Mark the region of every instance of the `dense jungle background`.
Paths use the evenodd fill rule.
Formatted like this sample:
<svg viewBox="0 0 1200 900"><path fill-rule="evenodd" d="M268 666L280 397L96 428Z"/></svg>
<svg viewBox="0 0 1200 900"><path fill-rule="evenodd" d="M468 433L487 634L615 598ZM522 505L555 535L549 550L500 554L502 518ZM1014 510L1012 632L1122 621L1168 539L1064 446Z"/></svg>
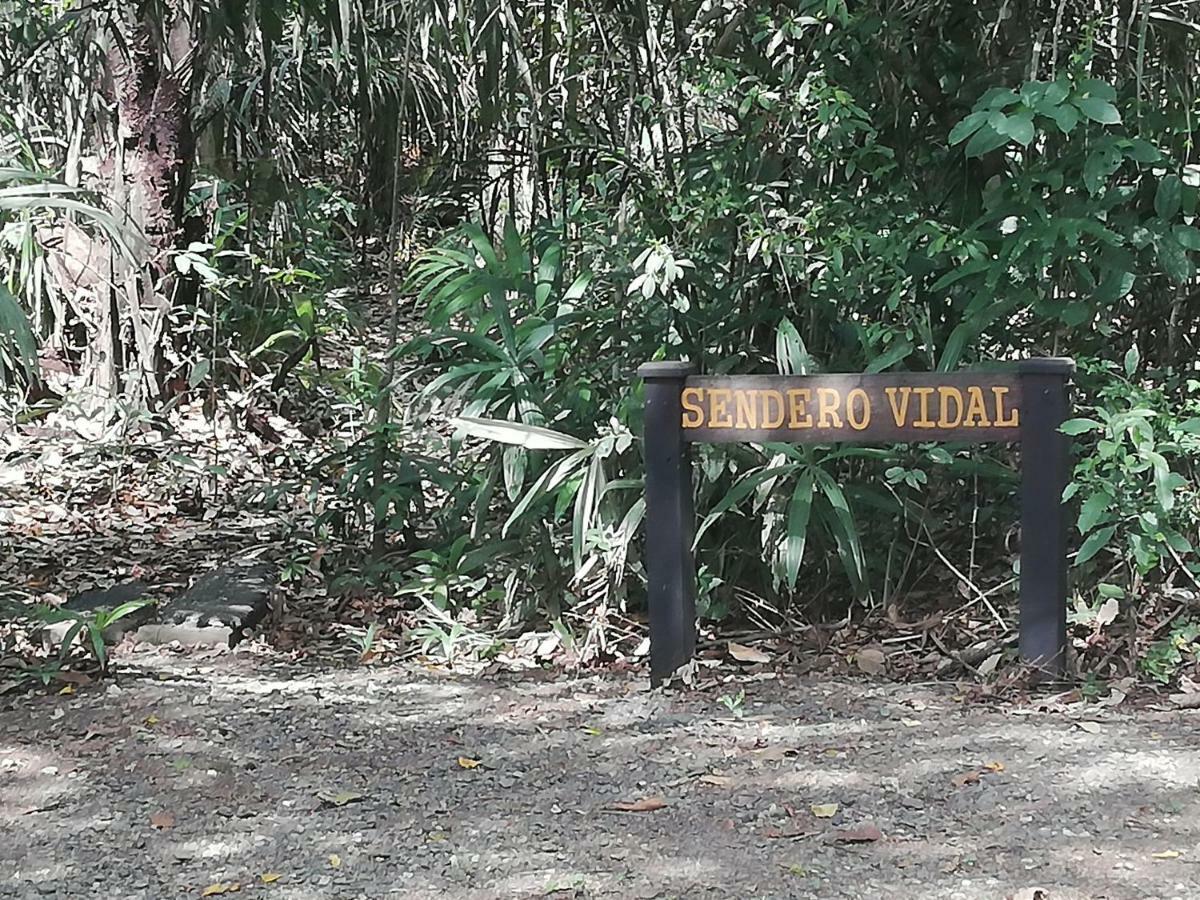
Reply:
<svg viewBox="0 0 1200 900"><path fill-rule="evenodd" d="M74 589L127 577L184 578L199 562L249 547L278 566L288 598L274 643L299 654L316 641L381 658L412 653L463 664L510 655L592 664L645 654L640 362L686 357L710 373L950 371L985 361L1053 354L1077 359L1073 508L1072 643L1085 690L1131 675L1189 689L1200 650L1197 455L1200 451L1198 154L1200 5L1188 0L889 0L498 2L399 0L0 1L0 491L0 574L34 622ZM731 445L701 449L696 464L700 600L706 627L781 651L903 678L951 669L994 680L1015 669L1016 457L1012 447ZM0 638L16 672L42 673L71 661L47 656L12 619Z"/></svg>

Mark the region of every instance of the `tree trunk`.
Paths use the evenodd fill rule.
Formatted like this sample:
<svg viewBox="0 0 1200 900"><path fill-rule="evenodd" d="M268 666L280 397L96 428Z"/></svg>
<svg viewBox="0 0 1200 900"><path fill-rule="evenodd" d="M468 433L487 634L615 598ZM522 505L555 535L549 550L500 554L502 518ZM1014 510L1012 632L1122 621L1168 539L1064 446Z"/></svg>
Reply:
<svg viewBox="0 0 1200 900"><path fill-rule="evenodd" d="M109 358L125 362L123 393L126 400L152 402L160 393L165 348L169 342L169 314L179 286L171 256L181 242L184 207L196 151L192 125L194 78L200 53L192 38L196 11L191 0L169 0L160 6L146 4L113 26L112 43L106 58L107 78L116 110L115 135L107 168L112 177L112 196L125 222L141 235L134 261L114 257L114 281L119 322L117 343ZM96 333L94 339L105 342L110 336Z"/></svg>

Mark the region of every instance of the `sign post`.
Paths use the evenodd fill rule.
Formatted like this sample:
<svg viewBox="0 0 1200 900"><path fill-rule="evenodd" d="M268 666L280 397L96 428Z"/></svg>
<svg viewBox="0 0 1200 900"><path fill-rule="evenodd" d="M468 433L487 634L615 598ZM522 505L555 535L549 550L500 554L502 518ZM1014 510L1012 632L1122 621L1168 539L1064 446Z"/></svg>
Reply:
<svg viewBox="0 0 1200 900"><path fill-rule="evenodd" d="M1070 475L1069 442L1058 430L1070 414L1069 382L1075 363L1067 358L1027 359L1013 369L984 372L715 377L695 376L689 362L646 362L637 372L645 383L646 561L650 623L652 680L659 683L692 657L695 646L695 568L691 550L694 522L688 444L698 442L790 442L799 443L941 441L1022 443L1021 486L1020 654L1026 662L1054 676L1062 673L1066 655L1067 546L1068 516L1061 499Z"/></svg>
<svg viewBox="0 0 1200 900"><path fill-rule="evenodd" d="M646 472L646 555L651 643L651 679L659 683L692 657L695 647L695 572L691 549L694 521L690 460L681 425L681 393L687 377L695 370L686 362L653 362L642 365L638 372L645 385L644 437Z"/></svg>

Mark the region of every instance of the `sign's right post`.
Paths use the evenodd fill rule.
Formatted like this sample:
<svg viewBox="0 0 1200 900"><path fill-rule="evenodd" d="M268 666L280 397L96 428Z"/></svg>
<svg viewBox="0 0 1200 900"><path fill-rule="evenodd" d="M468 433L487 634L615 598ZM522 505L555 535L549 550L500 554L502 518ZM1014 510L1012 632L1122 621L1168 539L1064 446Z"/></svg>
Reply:
<svg viewBox="0 0 1200 900"><path fill-rule="evenodd" d="M1071 476L1070 440L1058 429L1070 416L1069 380L1075 369L1073 360L1061 358L1041 358L1022 361L1019 370L1022 381L1021 465L1020 610L1019 648L1022 659L1052 678L1064 674L1067 638L1068 507L1061 498Z"/></svg>

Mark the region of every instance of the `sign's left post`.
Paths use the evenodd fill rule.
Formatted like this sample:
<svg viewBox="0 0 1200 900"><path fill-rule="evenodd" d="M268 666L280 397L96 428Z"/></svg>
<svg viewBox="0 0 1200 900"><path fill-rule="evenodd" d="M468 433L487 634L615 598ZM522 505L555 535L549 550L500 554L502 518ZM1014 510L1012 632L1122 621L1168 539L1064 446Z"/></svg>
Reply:
<svg viewBox="0 0 1200 900"><path fill-rule="evenodd" d="M650 632L651 682L660 683L692 658L695 648L695 569L692 553L694 522L691 473L688 449L683 436L681 396L687 377L695 372L690 362L662 361L643 364L637 372L644 383L645 524L646 536L645 554Z"/></svg>

